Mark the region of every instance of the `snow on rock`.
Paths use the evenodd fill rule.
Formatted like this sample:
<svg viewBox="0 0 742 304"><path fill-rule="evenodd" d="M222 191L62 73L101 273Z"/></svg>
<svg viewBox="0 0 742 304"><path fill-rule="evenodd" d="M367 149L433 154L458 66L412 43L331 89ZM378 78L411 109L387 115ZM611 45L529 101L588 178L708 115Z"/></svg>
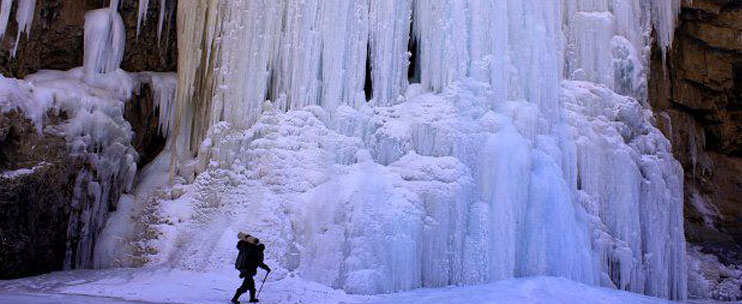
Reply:
<svg viewBox="0 0 742 304"><path fill-rule="evenodd" d="M25 175L32 174L37 170L44 167L45 166L49 165L47 162L43 161L38 164L34 166L31 168L23 168L15 170L2 172L2 174L0 174L0 178L9 179L17 178L17 177Z"/></svg>
<svg viewBox="0 0 742 304"><path fill-rule="evenodd" d="M95 237L103 227L111 198L117 198L119 192L130 190L136 171L136 163L137 153L131 145L131 128L122 116L124 104L133 88L133 81L129 75L123 72L106 74L101 78L89 79L81 67L66 72L56 71L42 71L28 76L23 80L16 80L27 99L16 100L23 104L20 108L37 125L40 133L46 123L45 118L48 111L65 114L66 119L53 130L65 138L72 153L90 167L79 174L75 183L76 200L71 203L81 209L80 218L73 218L69 225L70 235L82 235L83 239L76 248L68 248L68 258L64 266L68 268L88 266L91 260Z"/></svg>
<svg viewBox="0 0 742 304"><path fill-rule="evenodd" d="M688 247L687 255L688 261L688 294L689 298L704 299L713 299L721 301L737 301L742 300L742 269L737 265L733 265L727 266L719 262L718 258L711 254L706 254L701 252L701 248L697 246Z"/></svg>

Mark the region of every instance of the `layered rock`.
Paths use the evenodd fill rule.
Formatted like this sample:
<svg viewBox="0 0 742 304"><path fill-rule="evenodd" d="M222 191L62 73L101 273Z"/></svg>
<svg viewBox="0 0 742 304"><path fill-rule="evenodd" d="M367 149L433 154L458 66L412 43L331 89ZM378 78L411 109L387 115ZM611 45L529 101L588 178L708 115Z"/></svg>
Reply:
<svg viewBox="0 0 742 304"><path fill-rule="evenodd" d="M666 136L672 140L675 156L683 165L685 172L685 224L687 241L701 246L701 251L714 254L722 264L742 264L742 178L742 0L695 0L684 4L680 24L676 32L676 39L664 62L660 51L655 52L653 60L653 75L650 86L650 98Z"/></svg>

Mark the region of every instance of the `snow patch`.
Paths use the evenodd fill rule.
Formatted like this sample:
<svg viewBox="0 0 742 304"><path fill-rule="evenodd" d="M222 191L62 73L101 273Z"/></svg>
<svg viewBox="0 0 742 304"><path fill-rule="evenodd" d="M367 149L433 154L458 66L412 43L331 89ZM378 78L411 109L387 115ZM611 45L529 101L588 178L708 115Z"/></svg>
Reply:
<svg viewBox="0 0 742 304"><path fill-rule="evenodd" d="M737 301L742 300L742 268L737 265L725 265L719 262L718 258L711 254L706 254L701 252L701 248L697 246L692 246L688 248L687 256L688 262L688 297L698 299L713 299L721 301Z"/></svg>
<svg viewBox="0 0 742 304"><path fill-rule="evenodd" d="M48 165L48 163L44 161L40 163L31 168L25 168L14 170L10 170L3 172L0 175L1 178L7 179L11 179L19 177L26 175L32 174L37 170L43 167Z"/></svg>

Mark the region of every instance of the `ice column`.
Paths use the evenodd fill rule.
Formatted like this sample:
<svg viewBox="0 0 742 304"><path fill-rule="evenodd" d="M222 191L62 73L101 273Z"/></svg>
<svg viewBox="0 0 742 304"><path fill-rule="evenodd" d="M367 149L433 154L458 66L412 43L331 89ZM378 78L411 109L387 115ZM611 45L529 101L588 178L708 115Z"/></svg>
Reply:
<svg viewBox="0 0 742 304"><path fill-rule="evenodd" d="M421 83L427 90L440 91L454 80L458 80L467 75L470 61L469 42L469 20L472 15L488 14L487 10L480 12L470 11L469 4L477 1L465 1L434 0L430 1L415 1L414 16L414 35L418 41L419 55L421 70ZM477 42L486 43L489 37L481 37ZM486 25L476 27L486 29Z"/></svg>
<svg viewBox="0 0 742 304"><path fill-rule="evenodd" d="M332 1L323 1L322 14L322 62L321 78L322 82L322 96L318 103L328 110L332 110L341 104L348 104L354 106L365 102L364 86L369 33L368 10L369 0L336 0Z"/></svg>
<svg viewBox="0 0 742 304"><path fill-rule="evenodd" d="M409 64L409 55L407 51L409 40L410 23L412 5L411 0L370 0L369 19L370 34L369 45L371 60L373 91L373 99L376 105L388 105L398 103L397 99L405 90L408 84L407 71Z"/></svg>
<svg viewBox="0 0 742 304"><path fill-rule="evenodd" d="M611 51L611 41L613 37L613 15L608 12L577 12L571 18L571 36L574 40L575 62L570 76L572 79L589 81L604 84L612 88L614 86L613 73L613 63L610 57Z"/></svg>
<svg viewBox="0 0 742 304"><path fill-rule="evenodd" d="M467 77L490 83L495 94L494 101L502 102L508 99L508 87L509 55L507 0L490 1L480 0L455 1L451 0L437 0L435 1L415 1L413 24L413 37L418 45L418 56L421 86L432 91L440 91L455 81Z"/></svg>
<svg viewBox="0 0 742 304"><path fill-rule="evenodd" d="M125 29L123 21L117 11L118 10L114 7L90 11L85 15L84 44L83 65L86 73L108 73L118 69L123 58L126 41Z"/></svg>
<svg viewBox="0 0 742 304"><path fill-rule="evenodd" d="M178 4L177 22L179 55L178 60L178 80L175 107L174 133L170 140L178 142L172 154L190 155L200 143L209 125L210 120L208 110L213 99L215 58L218 51L218 46L215 41L218 21L218 0L205 0L203 1L184 1ZM235 103L240 100L236 98Z"/></svg>
<svg viewBox="0 0 742 304"><path fill-rule="evenodd" d="M526 100L535 104L541 109L541 113L550 121L557 121L559 116L559 83L562 75L563 45L561 21L561 7L559 1L521 0L508 0L507 9L509 34L510 58L513 68L510 73L509 90L511 100Z"/></svg>

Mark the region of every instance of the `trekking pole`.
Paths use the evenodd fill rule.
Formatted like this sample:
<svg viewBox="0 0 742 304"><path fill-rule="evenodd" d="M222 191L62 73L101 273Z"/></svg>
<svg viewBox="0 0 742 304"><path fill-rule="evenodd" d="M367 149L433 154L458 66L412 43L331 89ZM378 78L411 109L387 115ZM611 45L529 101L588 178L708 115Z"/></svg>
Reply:
<svg viewBox="0 0 742 304"><path fill-rule="evenodd" d="M264 285L264 282L265 284L267 278L270 273L271 272L267 272L263 279L260 287L257 293L256 298L259 298L260 292L261 292Z"/></svg>

